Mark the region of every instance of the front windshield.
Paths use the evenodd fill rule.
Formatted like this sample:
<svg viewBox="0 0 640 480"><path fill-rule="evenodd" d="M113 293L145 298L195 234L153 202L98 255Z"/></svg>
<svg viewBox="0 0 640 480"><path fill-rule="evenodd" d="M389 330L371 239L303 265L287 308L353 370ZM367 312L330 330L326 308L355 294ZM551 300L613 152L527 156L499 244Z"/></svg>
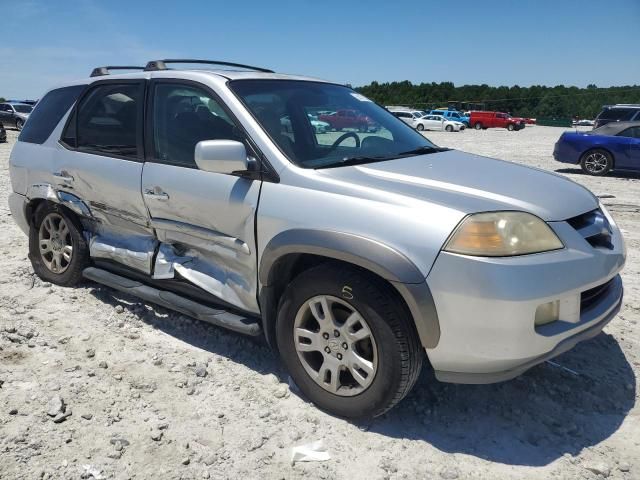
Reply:
<svg viewBox="0 0 640 480"><path fill-rule="evenodd" d="M20 113L31 113L33 107L29 105L13 105L13 106L15 110L16 111Z"/></svg>
<svg viewBox="0 0 640 480"><path fill-rule="evenodd" d="M339 85L316 82L289 80L238 80L228 83L285 155L295 164L304 168L324 168L386 160L439 150L434 144L383 108L349 88ZM310 122L316 119L327 124L325 128L319 128Z"/></svg>

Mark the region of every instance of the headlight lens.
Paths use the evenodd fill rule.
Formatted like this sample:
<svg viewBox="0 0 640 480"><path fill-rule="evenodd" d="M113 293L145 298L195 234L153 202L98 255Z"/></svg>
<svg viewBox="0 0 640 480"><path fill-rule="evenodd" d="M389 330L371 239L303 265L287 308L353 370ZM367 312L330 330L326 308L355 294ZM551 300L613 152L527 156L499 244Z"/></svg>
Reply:
<svg viewBox="0 0 640 480"><path fill-rule="evenodd" d="M563 244L550 227L541 219L531 214L523 212L505 211L474 214L464 219L454 232L445 246L444 250L449 252L467 255L496 257L521 255L549 251L563 248Z"/></svg>

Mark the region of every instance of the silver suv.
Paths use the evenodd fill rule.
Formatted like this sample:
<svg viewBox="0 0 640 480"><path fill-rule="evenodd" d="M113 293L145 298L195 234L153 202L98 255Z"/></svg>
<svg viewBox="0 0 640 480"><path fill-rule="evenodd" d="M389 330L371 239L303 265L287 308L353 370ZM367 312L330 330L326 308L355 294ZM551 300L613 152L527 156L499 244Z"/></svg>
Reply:
<svg viewBox="0 0 640 480"><path fill-rule="evenodd" d="M113 68L96 69L91 78L51 90L37 105L12 151L10 208L15 220L29 237L29 255L35 272L46 281L69 287L86 278L199 319L249 335L263 335L278 352L296 384L309 399L333 414L354 418L378 416L399 402L412 388L427 357L439 381L477 383L505 381L599 333L621 308L623 289L619 273L625 261L624 241L613 219L590 191L560 176L506 162L439 147L364 96L343 85L241 65L210 62L217 69L169 69L167 60L151 62L139 72L112 75ZM338 131L317 130L309 119L348 109L376 124L375 133L342 125Z"/></svg>

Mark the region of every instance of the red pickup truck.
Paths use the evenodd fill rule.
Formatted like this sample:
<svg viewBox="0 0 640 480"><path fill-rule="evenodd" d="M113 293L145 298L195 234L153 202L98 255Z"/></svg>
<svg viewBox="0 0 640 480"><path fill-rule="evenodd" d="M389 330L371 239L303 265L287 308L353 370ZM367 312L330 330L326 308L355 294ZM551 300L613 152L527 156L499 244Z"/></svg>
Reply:
<svg viewBox="0 0 640 480"><path fill-rule="evenodd" d="M477 130L491 128L505 128L511 131L525 129L525 123L524 119L511 117L509 114L500 112L486 111L470 111L470 124Z"/></svg>
<svg viewBox="0 0 640 480"><path fill-rule="evenodd" d="M374 131L377 129L375 123L367 116L355 110L343 109L345 110L339 110L333 113L321 115L317 118L321 121L329 123L331 129L339 131L346 128L356 129L362 132Z"/></svg>

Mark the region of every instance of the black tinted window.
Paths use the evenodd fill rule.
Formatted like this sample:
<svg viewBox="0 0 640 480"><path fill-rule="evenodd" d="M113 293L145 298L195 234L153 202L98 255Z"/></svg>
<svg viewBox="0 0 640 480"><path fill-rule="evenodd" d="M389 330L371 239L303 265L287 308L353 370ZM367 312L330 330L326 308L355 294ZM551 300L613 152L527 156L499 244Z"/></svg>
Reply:
<svg viewBox="0 0 640 480"><path fill-rule="evenodd" d="M53 130L86 86L84 84L56 89L51 91L41 100L38 103L31 113L20 134L19 141L41 144L50 136Z"/></svg>
<svg viewBox="0 0 640 480"><path fill-rule="evenodd" d="M142 84L103 84L92 89L81 101L77 109L76 144L79 149L104 154L133 158L138 158L138 132L141 121L142 97ZM65 139L71 133L67 131L64 135Z"/></svg>
<svg viewBox="0 0 640 480"><path fill-rule="evenodd" d="M242 140L242 136L229 117L215 98L204 89L182 84L159 83L155 85L153 101L153 142L156 160L165 163L183 166L196 167L194 157L195 147L198 142L204 140Z"/></svg>
<svg viewBox="0 0 640 480"><path fill-rule="evenodd" d="M634 115L638 110L635 109L621 108L604 109L598 118L605 120L618 120L622 121L631 120Z"/></svg>
<svg viewBox="0 0 640 480"><path fill-rule="evenodd" d="M622 136L627 137L640 139L640 127L633 127L626 129L619 133L618 136Z"/></svg>

